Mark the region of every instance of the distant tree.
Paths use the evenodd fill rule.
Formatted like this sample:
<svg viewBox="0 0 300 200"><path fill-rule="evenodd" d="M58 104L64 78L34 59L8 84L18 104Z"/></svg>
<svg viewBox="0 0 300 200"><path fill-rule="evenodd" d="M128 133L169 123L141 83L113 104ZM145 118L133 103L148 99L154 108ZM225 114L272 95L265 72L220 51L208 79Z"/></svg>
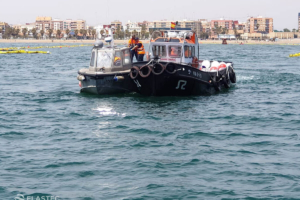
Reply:
<svg viewBox="0 0 300 200"><path fill-rule="evenodd" d="M26 38L26 34L28 31L28 29L27 28L23 28L23 30L22 28L23 38Z"/></svg>
<svg viewBox="0 0 300 200"><path fill-rule="evenodd" d="M42 39L45 33L44 30L41 30L40 32Z"/></svg>
<svg viewBox="0 0 300 200"><path fill-rule="evenodd" d="M260 24L257 23L256 26L257 32L259 30Z"/></svg>
<svg viewBox="0 0 300 200"><path fill-rule="evenodd" d="M294 29L292 29L292 32L296 32L297 31L294 27Z"/></svg>
<svg viewBox="0 0 300 200"><path fill-rule="evenodd" d="M100 31L101 38L105 32L103 29Z"/></svg>
<svg viewBox="0 0 300 200"><path fill-rule="evenodd" d="M132 33L132 35L133 35L137 36L138 32L134 29Z"/></svg>
<svg viewBox="0 0 300 200"><path fill-rule="evenodd" d="M145 34L145 38L149 38L150 34L151 33L147 32Z"/></svg>
<svg viewBox="0 0 300 200"><path fill-rule="evenodd" d="M96 31L94 28L92 31L93 39L95 39Z"/></svg>
<svg viewBox="0 0 300 200"><path fill-rule="evenodd" d="M286 28L282 30L284 31L282 32L292 32L288 29Z"/></svg>
<svg viewBox="0 0 300 200"><path fill-rule="evenodd" d="M85 29L80 29L79 31L82 36L83 36L84 30Z"/></svg>
<svg viewBox="0 0 300 200"><path fill-rule="evenodd" d="M214 30L213 28L214 32L215 33L218 35L222 33L222 27L220 26L215 26Z"/></svg>
<svg viewBox="0 0 300 200"><path fill-rule="evenodd" d="M88 32L89 36L93 35L92 34L92 29L93 31L92 27L89 27Z"/></svg>
<svg viewBox="0 0 300 200"><path fill-rule="evenodd" d="M61 34L61 30L58 29L56 32L56 37L59 38L60 38Z"/></svg>
<svg viewBox="0 0 300 200"><path fill-rule="evenodd" d="M6 28L3 34L3 38L7 39L11 38L12 34L12 28L10 27L6 27Z"/></svg>
<svg viewBox="0 0 300 200"><path fill-rule="evenodd" d="M70 30L69 29L65 29L67 30L65 31L67 36L68 39L69 37Z"/></svg>
<svg viewBox="0 0 300 200"><path fill-rule="evenodd" d="M224 34L228 34L228 30L229 31L225 26L223 29L222 27L222 32L220 33Z"/></svg>
<svg viewBox="0 0 300 200"><path fill-rule="evenodd" d="M37 32L36 28L34 28L31 30L31 34L32 33L34 38L38 37L37 36Z"/></svg>
<svg viewBox="0 0 300 200"><path fill-rule="evenodd" d="M88 31L89 30L84 29L83 31L83 35L85 39L86 39L86 38Z"/></svg>
<svg viewBox="0 0 300 200"><path fill-rule="evenodd" d="M53 29L48 29L49 38L51 39L53 31Z"/></svg>
<svg viewBox="0 0 300 200"><path fill-rule="evenodd" d="M144 38L145 38L146 29L146 25L144 23L141 28L141 37Z"/></svg>
<svg viewBox="0 0 300 200"><path fill-rule="evenodd" d="M76 39L79 32L80 31L76 29L74 33L75 33L75 34Z"/></svg>
<svg viewBox="0 0 300 200"><path fill-rule="evenodd" d="M117 26L117 28L115 32L115 36L118 40L119 39L122 37L121 33L122 35L121 26Z"/></svg>

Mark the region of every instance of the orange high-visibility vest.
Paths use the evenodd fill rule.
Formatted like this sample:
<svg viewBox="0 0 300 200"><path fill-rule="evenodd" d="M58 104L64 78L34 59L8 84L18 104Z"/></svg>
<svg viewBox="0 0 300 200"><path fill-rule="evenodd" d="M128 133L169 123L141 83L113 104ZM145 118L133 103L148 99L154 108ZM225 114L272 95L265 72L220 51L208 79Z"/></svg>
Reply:
<svg viewBox="0 0 300 200"><path fill-rule="evenodd" d="M141 44L141 47L137 49L137 53L140 54L145 54L145 50L143 45L142 42L138 42L138 44Z"/></svg>
<svg viewBox="0 0 300 200"><path fill-rule="evenodd" d="M128 43L128 47L135 46L136 41L135 40L131 38L132 39L129 39Z"/></svg>

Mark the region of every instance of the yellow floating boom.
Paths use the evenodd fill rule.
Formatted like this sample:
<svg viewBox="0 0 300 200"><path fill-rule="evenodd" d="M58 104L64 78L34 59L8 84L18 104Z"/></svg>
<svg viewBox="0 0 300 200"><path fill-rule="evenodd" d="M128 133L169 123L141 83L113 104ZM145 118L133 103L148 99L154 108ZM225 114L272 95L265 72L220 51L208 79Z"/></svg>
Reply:
<svg viewBox="0 0 300 200"><path fill-rule="evenodd" d="M300 53L295 53L297 54L290 54L289 57L300 57Z"/></svg>
<svg viewBox="0 0 300 200"><path fill-rule="evenodd" d="M0 54L23 54L21 53L25 54L23 53L28 54L50 54L50 52L48 51L32 51L22 50L18 50L16 51L0 51Z"/></svg>
<svg viewBox="0 0 300 200"><path fill-rule="evenodd" d="M52 46L46 46L30 47L31 46L23 47L12 47L0 48L0 51L17 50L24 49L34 49L49 48L64 48L68 47L69 48L80 47L89 46L93 46L93 44L88 44L86 45L68 45Z"/></svg>

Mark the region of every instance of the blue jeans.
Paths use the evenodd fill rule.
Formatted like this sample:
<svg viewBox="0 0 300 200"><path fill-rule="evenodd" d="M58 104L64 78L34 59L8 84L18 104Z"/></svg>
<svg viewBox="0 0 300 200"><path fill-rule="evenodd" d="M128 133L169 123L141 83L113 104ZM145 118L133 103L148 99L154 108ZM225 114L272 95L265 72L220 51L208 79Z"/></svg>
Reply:
<svg viewBox="0 0 300 200"><path fill-rule="evenodd" d="M140 61L143 61L144 58L144 54L138 54L138 59L136 60Z"/></svg>
<svg viewBox="0 0 300 200"><path fill-rule="evenodd" d="M130 53L131 55L131 63L133 60L134 55L135 56L137 61L138 61L138 55L136 51L134 49L132 52L132 49Z"/></svg>

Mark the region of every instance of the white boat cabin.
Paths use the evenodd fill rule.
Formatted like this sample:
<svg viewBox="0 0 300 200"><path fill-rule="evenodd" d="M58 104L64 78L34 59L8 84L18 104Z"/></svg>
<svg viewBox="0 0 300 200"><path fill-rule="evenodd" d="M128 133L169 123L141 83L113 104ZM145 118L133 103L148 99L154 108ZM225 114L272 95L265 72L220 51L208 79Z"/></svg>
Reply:
<svg viewBox="0 0 300 200"><path fill-rule="evenodd" d="M98 48L95 46L92 51L89 69L91 71L103 71L107 72L114 71L120 71L130 69L132 66L130 55L130 49L126 47L124 48L112 47L114 48L108 47L103 47Z"/></svg>
<svg viewBox="0 0 300 200"><path fill-rule="evenodd" d="M161 32L155 31L152 36L149 47L149 52L150 58L156 58L158 57L160 61L169 62L181 63L186 64L192 64L195 57L199 57L195 54L198 53L198 39L195 32L189 31L173 31L169 30L171 31L167 31Z"/></svg>

